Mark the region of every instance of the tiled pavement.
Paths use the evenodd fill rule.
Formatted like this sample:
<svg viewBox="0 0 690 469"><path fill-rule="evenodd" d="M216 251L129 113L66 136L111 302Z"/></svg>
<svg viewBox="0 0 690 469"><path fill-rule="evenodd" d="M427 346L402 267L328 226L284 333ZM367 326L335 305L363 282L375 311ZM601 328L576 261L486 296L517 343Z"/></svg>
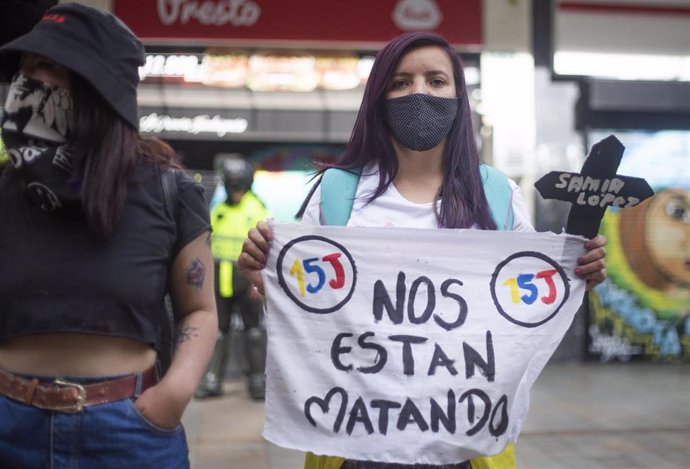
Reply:
<svg viewBox="0 0 690 469"><path fill-rule="evenodd" d="M554 363L547 366L532 389L530 413L517 446L518 469L690 469L690 365L664 364L634 364ZM241 382L233 381L226 383L226 395L222 398L192 402L184 418L191 450L192 469L285 469L302 468L302 453L277 447L263 440L260 434L263 421L263 404L250 401Z"/></svg>

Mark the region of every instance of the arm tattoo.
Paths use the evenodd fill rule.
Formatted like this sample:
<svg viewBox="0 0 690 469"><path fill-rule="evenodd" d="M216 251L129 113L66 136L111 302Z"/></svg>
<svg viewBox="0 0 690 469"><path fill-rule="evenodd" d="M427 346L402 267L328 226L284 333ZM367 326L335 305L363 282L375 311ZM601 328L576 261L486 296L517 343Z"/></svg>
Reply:
<svg viewBox="0 0 690 469"><path fill-rule="evenodd" d="M197 289L202 289L205 277L206 267L202 261L198 258L195 258L191 263L185 270L187 284L196 288Z"/></svg>
<svg viewBox="0 0 690 469"><path fill-rule="evenodd" d="M175 341L174 349L177 350L182 343L187 341L194 337L198 337L198 333L196 331L199 329L185 324L181 324L177 330Z"/></svg>

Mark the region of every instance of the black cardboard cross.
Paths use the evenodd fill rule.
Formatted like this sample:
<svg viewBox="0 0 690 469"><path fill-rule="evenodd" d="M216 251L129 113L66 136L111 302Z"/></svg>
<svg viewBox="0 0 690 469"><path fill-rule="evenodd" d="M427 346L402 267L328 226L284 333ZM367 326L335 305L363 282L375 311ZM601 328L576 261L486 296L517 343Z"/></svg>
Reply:
<svg viewBox="0 0 690 469"><path fill-rule="evenodd" d="M641 178L622 176L616 174L625 148L615 136L611 135L593 145L580 173L576 173L553 171L545 175L534 184L536 188L543 198L562 200L572 203L567 222L566 233L581 235L591 239L597 235L601 221L608 206L623 208L630 208L655 194L645 179Z"/></svg>

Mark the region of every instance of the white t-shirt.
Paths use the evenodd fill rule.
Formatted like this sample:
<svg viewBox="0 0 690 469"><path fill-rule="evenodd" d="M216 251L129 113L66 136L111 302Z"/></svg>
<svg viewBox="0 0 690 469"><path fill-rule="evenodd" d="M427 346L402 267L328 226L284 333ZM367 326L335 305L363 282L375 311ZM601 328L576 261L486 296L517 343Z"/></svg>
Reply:
<svg viewBox="0 0 690 469"><path fill-rule="evenodd" d="M392 184L378 197L370 203L366 204L367 197L378 187L379 177L377 167L364 169L359 180L352 211L347 226L358 227L395 227L418 228L439 228L433 202L425 203L414 203L404 198ZM512 208L514 219L513 231L534 231L519 188L510 178L509 183L512 190ZM314 192L307 206L302 219L303 224L320 225L319 206L321 190L319 185Z"/></svg>

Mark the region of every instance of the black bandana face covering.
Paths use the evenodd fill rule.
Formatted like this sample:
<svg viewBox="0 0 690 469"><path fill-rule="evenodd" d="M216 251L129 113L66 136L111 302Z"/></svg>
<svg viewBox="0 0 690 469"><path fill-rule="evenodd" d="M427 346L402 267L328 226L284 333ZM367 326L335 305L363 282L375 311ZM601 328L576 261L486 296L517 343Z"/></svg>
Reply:
<svg viewBox="0 0 690 469"><path fill-rule="evenodd" d="M413 151L426 151L440 144L447 135L451 128L457 114L458 102L457 98L445 98L418 93L396 98L386 99L385 104L386 121L396 140L402 146Z"/></svg>
<svg viewBox="0 0 690 469"><path fill-rule="evenodd" d="M31 201L42 209L48 211L79 203L79 185L70 181L72 174L72 161L70 153L70 147L66 145L72 108L72 102L69 90L53 86L18 74L11 83L1 122L3 140L13 164L22 176L27 196Z"/></svg>

